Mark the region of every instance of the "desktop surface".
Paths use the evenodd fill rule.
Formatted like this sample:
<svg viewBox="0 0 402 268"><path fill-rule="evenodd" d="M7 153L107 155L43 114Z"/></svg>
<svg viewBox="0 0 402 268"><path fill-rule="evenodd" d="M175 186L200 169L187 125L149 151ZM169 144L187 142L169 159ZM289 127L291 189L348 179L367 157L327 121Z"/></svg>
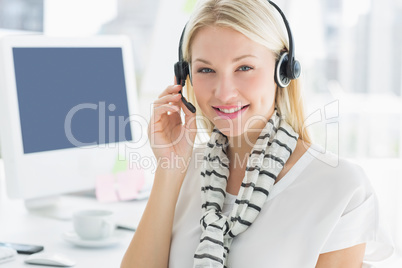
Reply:
<svg viewBox="0 0 402 268"><path fill-rule="evenodd" d="M125 230L116 230L119 235L119 243L108 247L92 248L80 247L72 244L63 239L63 234L73 230L73 226L72 221L64 221L48 218L31 213L26 210L23 200L12 200L8 199L5 192L3 163L0 158L0 238L1 242L10 242L24 244L34 244L44 246L44 252L62 254L72 259L78 263L73 267L82 268L94 267L101 268L110 268L119 267L121 261L134 233L133 231ZM63 202L79 209L106 209L114 211L118 223L120 219L127 221L128 218L134 225L138 224L145 207L147 200L110 203L100 203L94 198L67 195L62 197ZM1 264L0 267L14 268L29 267L33 266L23 262L28 255L18 254L15 260Z"/></svg>

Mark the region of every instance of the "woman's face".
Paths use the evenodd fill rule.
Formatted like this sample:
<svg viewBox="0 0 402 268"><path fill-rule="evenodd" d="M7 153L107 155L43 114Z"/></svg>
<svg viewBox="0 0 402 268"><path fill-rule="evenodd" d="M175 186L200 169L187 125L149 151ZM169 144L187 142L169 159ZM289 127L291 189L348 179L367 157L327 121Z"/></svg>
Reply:
<svg viewBox="0 0 402 268"><path fill-rule="evenodd" d="M192 59L191 66L193 87L197 101L204 115L224 134L229 137L235 137L251 131L259 133L273 113L276 87L274 80L275 58L274 54L263 46L249 39L241 33L229 28L208 26L202 28L197 32L192 44Z"/></svg>

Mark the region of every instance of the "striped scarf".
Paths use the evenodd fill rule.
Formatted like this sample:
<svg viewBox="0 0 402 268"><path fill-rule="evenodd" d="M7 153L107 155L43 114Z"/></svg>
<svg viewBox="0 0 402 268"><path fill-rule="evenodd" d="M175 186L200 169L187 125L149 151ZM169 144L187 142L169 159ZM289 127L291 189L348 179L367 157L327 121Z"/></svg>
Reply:
<svg viewBox="0 0 402 268"><path fill-rule="evenodd" d="M200 221L202 232L201 239L194 256L194 267L227 267L227 259L233 238L243 232L251 225L258 215L264 203L280 172L296 146L298 135L280 116L276 109L255 143L248 160L245 175L229 218L222 214L222 209L226 195L226 188L229 175L229 160L227 156L228 144L228 138L215 128L212 133L208 146L205 151L203 166L201 174L202 178L201 198L202 202L202 217Z"/></svg>

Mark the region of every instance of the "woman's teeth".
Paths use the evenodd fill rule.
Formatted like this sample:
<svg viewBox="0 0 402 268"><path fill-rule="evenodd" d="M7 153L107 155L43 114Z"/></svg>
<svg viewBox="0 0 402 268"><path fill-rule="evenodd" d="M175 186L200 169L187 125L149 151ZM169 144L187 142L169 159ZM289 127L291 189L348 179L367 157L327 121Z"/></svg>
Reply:
<svg viewBox="0 0 402 268"><path fill-rule="evenodd" d="M224 109L218 108L221 112L228 113L233 113L238 111L242 109L244 107L236 107L238 108Z"/></svg>

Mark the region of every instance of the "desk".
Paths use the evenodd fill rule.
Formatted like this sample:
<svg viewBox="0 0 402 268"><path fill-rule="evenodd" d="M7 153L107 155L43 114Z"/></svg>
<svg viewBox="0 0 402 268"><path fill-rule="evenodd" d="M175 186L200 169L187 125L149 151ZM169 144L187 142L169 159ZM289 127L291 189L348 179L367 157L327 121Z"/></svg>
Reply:
<svg viewBox="0 0 402 268"><path fill-rule="evenodd" d="M48 218L33 214L27 211L22 200L9 200L6 195L5 190L2 162L0 160L0 241L11 242L26 244L36 244L45 246L44 252L55 252L63 254L69 257L77 262L75 268L115 268L119 267L123 256L130 242L134 232L123 230L115 230L124 234L120 244L111 247L101 248L81 248L64 241L62 234L73 229L72 221L64 221ZM64 196L63 201L79 209L94 208L108 209L114 211L117 219L129 219L136 225L139 221L146 205L146 201L135 201L115 203L99 203L94 198L71 196ZM0 264L0 268L43 267L47 266L36 266L25 264L24 259L28 256L19 254L16 260Z"/></svg>

